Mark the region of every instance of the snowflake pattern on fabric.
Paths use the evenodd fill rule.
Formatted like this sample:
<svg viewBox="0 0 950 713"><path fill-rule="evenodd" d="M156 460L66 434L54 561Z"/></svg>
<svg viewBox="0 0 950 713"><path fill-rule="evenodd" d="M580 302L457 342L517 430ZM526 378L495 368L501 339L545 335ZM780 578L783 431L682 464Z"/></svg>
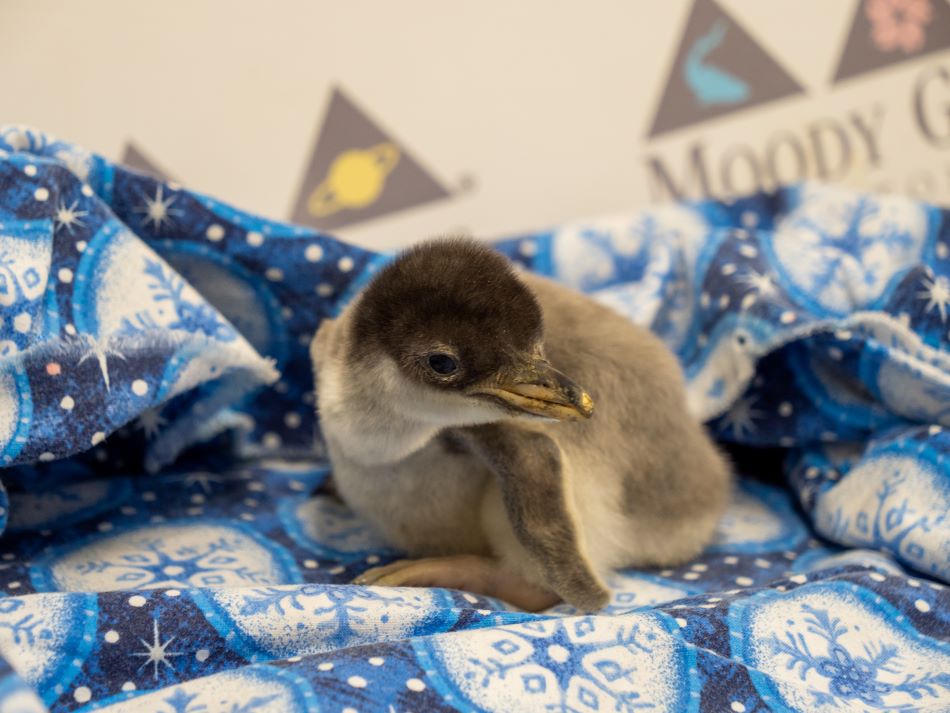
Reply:
<svg viewBox="0 0 950 713"><path fill-rule="evenodd" d="M390 258L300 227L265 220L194 192L135 173L71 144L23 127L0 128L0 527L0 712L309 713L316 711L567 711L950 710L950 490L950 352L950 213L918 202L807 185L720 202L705 201L588 220L495 243L517 264L571 285L659 334L683 363L690 405L733 456L740 475L731 505L706 551L675 568L618 571L609 575L610 603L594 616L562 604L535 615L466 591L359 587L349 583L364 570L402 556L336 498L319 438L307 345L322 318L334 316Z"/></svg>
<svg viewBox="0 0 950 713"><path fill-rule="evenodd" d="M777 260L775 267L790 280L790 288L817 308L839 315L871 307L894 276L920 261L930 230L930 209L903 197L866 197L844 189L809 187L791 191L787 215L778 222L769 245Z"/></svg>
<svg viewBox="0 0 950 713"><path fill-rule="evenodd" d="M293 581L299 576L287 553L272 541L262 538L243 524L205 520L199 523L167 523L145 526L126 533L94 538L88 543L67 547L64 552L52 547L31 566L31 576L37 589L66 591L184 587L220 587Z"/></svg>
<svg viewBox="0 0 950 713"><path fill-rule="evenodd" d="M248 651L264 650L270 656L281 658L296 654L311 654L345 647L360 641L381 641L400 639L441 627L439 619L451 619L452 600L437 591L414 589L383 589L328 585L309 584L300 586L281 586L251 589L225 589L204 594L198 604L205 607L209 617L223 637L237 633L248 640ZM304 630L318 633L309 644L305 643Z"/></svg>
<svg viewBox="0 0 950 713"><path fill-rule="evenodd" d="M95 644L91 636L95 629L97 605L93 594L54 594L46 596L27 598L7 598L0 601L0 649L16 662L17 669L27 683L34 686L48 702L64 689L79 672L79 665Z"/></svg>
<svg viewBox="0 0 950 713"><path fill-rule="evenodd" d="M736 605L731 615L737 621L731 633L734 648L741 659L755 669L752 676L767 703L780 703L792 710L831 711L854 705L872 709L928 708L942 702L950 692L950 644L927 640L907 624L907 618L874 594L854 585L847 586L818 584L803 587L790 597L776 597L769 592Z"/></svg>
<svg viewBox="0 0 950 713"><path fill-rule="evenodd" d="M449 636L431 641L420 640L416 647L425 665L433 667L435 683L450 702L458 698L476 709L501 713L522 707L526 710L634 710L683 711L694 696L692 652L683 644L678 624L659 613L612 618L578 618L529 623Z"/></svg>

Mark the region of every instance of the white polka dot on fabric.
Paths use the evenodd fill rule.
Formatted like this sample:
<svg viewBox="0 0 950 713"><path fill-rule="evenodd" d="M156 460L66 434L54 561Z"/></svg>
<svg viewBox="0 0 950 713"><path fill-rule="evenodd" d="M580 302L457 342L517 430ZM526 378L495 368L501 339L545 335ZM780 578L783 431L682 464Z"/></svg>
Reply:
<svg viewBox="0 0 950 713"><path fill-rule="evenodd" d="M917 599L914 603L915 608L922 613L927 613L931 611L931 608L929 603L922 599Z"/></svg>
<svg viewBox="0 0 950 713"><path fill-rule="evenodd" d="M85 703L91 700L92 695L91 690L85 686L81 686L76 688L73 695L74 699L79 703Z"/></svg>
<svg viewBox="0 0 950 713"><path fill-rule="evenodd" d="M114 630L110 630L105 633L104 640L108 643L114 643L118 642L120 637L117 631Z"/></svg>
<svg viewBox="0 0 950 713"><path fill-rule="evenodd" d="M310 262L316 262L322 259L323 255L323 250L321 246L317 245L309 245L304 252L305 259Z"/></svg>
<svg viewBox="0 0 950 713"><path fill-rule="evenodd" d="M264 241L263 235L259 232L255 231L249 231L246 236L246 241L250 246L254 247L258 247L262 245Z"/></svg>
<svg viewBox="0 0 950 713"><path fill-rule="evenodd" d="M14 317L13 323L15 331L22 333L28 333L32 325L32 316L29 314L24 312Z"/></svg>
<svg viewBox="0 0 950 713"><path fill-rule="evenodd" d="M129 598L128 602L130 606L137 607L141 607L145 605L146 601L145 597L138 595L134 595Z"/></svg>
<svg viewBox="0 0 950 713"><path fill-rule="evenodd" d="M754 581L750 577L740 576L735 579L736 584L743 586L751 586Z"/></svg>
<svg viewBox="0 0 950 713"><path fill-rule="evenodd" d="M745 705L738 701L733 701L730 706L731 710L737 713L745 713L746 709Z"/></svg>
<svg viewBox="0 0 950 713"><path fill-rule="evenodd" d="M750 245L742 245L739 249L740 254L748 258L753 258L757 256L758 252L754 246Z"/></svg>
<svg viewBox="0 0 950 713"><path fill-rule="evenodd" d="M417 678L411 678L406 681L406 687L411 691L420 692L426 689L426 684L421 680Z"/></svg>
<svg viewBox="0 0 950 713"><path fill-rule="evenodd" d="M372 665L378 667L384 665L385 659L378 657L372 657L367 661Z"/></svg>
<svg viewBox="0 0 950 713"><path fill-rule="evenodd" d="M207 649L200 649L195 653L195 657L197 661L202 662L206 661L210 655L210 651Z"/></svg>
<svg viewBox="0 0 950 713"><path fill-rule="evenodd" d="M206 237L210 240L214 242L222 240L225 234L223 226L217 224L213 224L206 229Z"/></svg>
<svg viewBox="0 0 950 713"><path fill-rule="evenodd" d="M27 176L32 177L36 176L37 172L36 166L32 164L29 164L24 167L23 171Z"/></svg>
<svg viewBox="0 0 950 713"><path fill-rule="evenodd" d="M41 202L45 202L49 197L49 190L44 187L40 187L35 190L34 195L35 200Z"/></svg>
<svg viewBox="0 0 950 713"><path fill-rule="evenodd" d="M93 446L97 445L101 443L105 440L105 433L100 431L93 434L90 440Z"/></svg>
<svg viewBox="0 0 950 713"><path fill-rule="evenodd" d="M347 679L347 683L351 686L355 688L364 688L368 685L366 679L362 677L357 675L353 675Z"/></svg>
<svg viewBox="0 0 950 713"><path fill-rule="evenodd" d="M73 272L68 268L63 267L58 272L58 278L60 282L67 284L72 282L73 278Z"/></svg>
<svg viewBox="0 0 950 713"><path fill-rule="evenodd" d="M135 683L130 681L126 681L121 688L122 691L127 692L135 691L136 687Z"/></svg>
<svg viewBox="0 0 950 713"><path fill-rule="evenodd" d="M348 272L353 269L354 265L353 259L347 256L345 256L338 261L338 268L343 272Z"/></svg>
<svg viewBox="0 0 950 713"><path fill-rule="evenodd" d="M147 382L141 379L137 379L132 382L132 390L134 394L138 396L142 396L146 395L149 389Z"/></svg>
<svg viewBox="0 0 950 713"><path fill-rule="evenodd" d="M334 668L334 664L331 662L323 662L318 665L318 670L326 672L331 670Z"/></svg>

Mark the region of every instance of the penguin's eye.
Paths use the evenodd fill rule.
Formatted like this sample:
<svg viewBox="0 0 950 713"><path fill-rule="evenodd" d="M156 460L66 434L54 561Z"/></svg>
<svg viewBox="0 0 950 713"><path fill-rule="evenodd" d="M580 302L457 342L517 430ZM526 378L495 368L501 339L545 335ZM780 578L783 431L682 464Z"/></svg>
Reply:
<svg viewBox="0 0 950 713"><path fill-rule="evenodd" d="M436 373L443 376L450 375L457 371L458 367L456 360L450 355L442 353L433 353L428 356L427 362L430 368Z"/></svg>

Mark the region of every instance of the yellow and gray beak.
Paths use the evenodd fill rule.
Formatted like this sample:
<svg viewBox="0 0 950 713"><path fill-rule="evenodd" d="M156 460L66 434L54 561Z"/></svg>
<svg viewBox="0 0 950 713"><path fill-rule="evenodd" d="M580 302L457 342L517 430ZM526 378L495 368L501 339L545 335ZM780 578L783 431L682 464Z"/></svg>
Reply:
<svg viewBox="0 0 950 713"><path fill-rule="evenodd" d="M535 416L563 421L576 421L589 418L593 412L593 401L586 391L562 373L555 369L544 359L536 358L518 370L499 380L477 386L471 391L472 395L487 397L500 402L511 409Z"/></svg>

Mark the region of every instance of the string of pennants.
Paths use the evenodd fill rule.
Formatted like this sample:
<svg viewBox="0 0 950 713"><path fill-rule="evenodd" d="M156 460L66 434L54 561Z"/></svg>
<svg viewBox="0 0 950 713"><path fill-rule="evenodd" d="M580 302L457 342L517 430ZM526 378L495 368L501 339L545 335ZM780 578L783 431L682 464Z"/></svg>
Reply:
<svg viewBox="0 0 950 713"><path fill-rule="evenodd" d="M293 222L328 231L454 196L457 191L447 187L399 140L386 130L339 87L333 87L290 217ZM805 89L760 42L715 0L693 0L647 138L651 138L709 120L805 93ZM859 0L832 81L836 84L893 65L950 48L950 3L946 0ZM161 178L172 177L132 142L125 149L123 163Z"/></svg>

